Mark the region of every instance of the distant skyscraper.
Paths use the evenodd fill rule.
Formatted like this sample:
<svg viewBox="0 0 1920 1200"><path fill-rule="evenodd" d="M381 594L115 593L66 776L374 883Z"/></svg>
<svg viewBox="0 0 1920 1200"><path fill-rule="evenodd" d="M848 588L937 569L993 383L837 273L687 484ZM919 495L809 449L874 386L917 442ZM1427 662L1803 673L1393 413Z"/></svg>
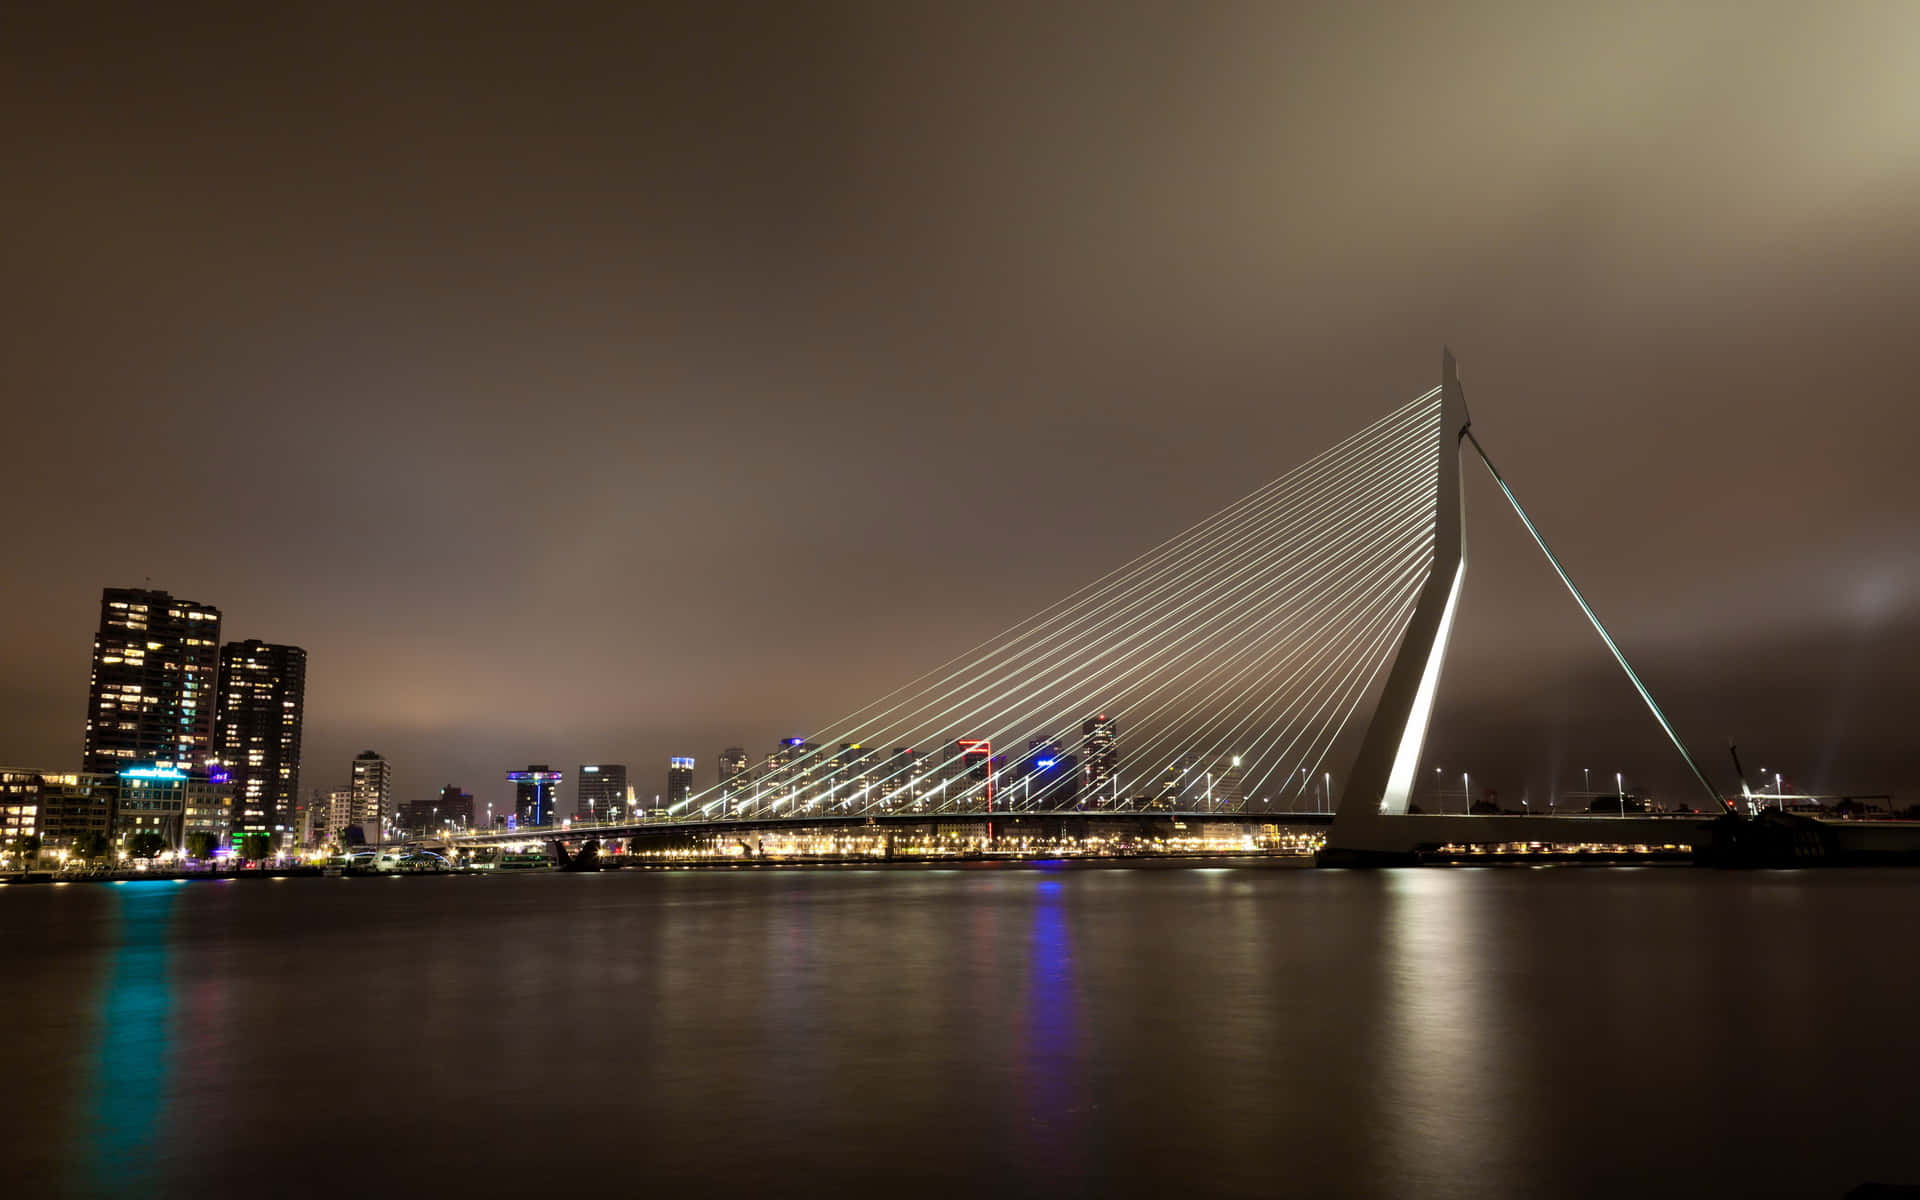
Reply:
<svg viewBox="0 0 1920 1200"><path fill-rule="evenodd" d="M297 818L306 654L300 647L250 641L230 642L221 648L215 751L234 788L233 834L268 833L278 841L298 840Z"/></svg>
<svg viewBox="0 0 1920 1200"><path fill-rule="evenodd" d="M696 760L692 757L675 756L670 758L667 780L666 802L670 810L689 800L692 794Z"/></svg>
<svg viewBox="0 0 1920 1200"><path fill-rule="evenodd" d="M382 840L382 824L384 819L393 813L391 766L382 756L368 749L353 759L351 782L351 823L359 825L368 842L377 843Z"/></svg>
<svg viewBox="0 0 1920 1200"><path fill-rule="evenodd" d="M723 802L723 814L735 811L743 795L749 787L751 778L748 755L743 747L729 746L722 751L718 760L718 781Z"/></svg>
<svg viewBox="0 0 1920 1200"><path fill-rule="evenodd" d="M521 826L547 826L555 823L555 804L558 789L563 780L563 773L552 769L548 764L530 764L525 770L509 772L506 778L516 786L516 825Z"/></svg>
<svg viewBox="0 0 1920 1200"><path fill-rule="evenodd" d="M576 803L573 816L576 821L618 821L623 815L628 785L626 765L622 764L582 764L579 769Z"/></svg>
<svg viewBox="0 0 1920 1200"><path fill-rule="evenodd" d="M1026 754L1017 767L1020 794L1013 799L1023 807L1056 808L1071 803L1079 786L1075 757L1063 752L1057 740L1046 734L1041 734L1029 740Z"/></svg>
<svg viewBox="0 0 1920 1200"><path fill-rule="evenodd" d="M755 790L758 799L770 808L783 806L794 808L804 805L817 764L816 745L797 736L783 740L766 762Z"/></svg>
<svg viewBox="0 0 1920 1200"><path fill-rule="evenodd" d="M94 644L84 751L84 772L114 774L133 766L200 768L212 754L221 613L211 606L176 600L165 591L109 588L103 590L99 625Z"/></svg>
<svg viewBox="0 0 1920 1200"><path fill-rule="evenodd" d="M840 743L836 752L825 765L822 775L822 792L818 798L826 807L843 809L862 804L869 798L876 774L877 749L862 743Z"/></svg>
<svg viewBox="0 0 1920 1200"><path fill-rule="evenodd" d="M909 747L893 747L879 773L880 798L891 808L914 808L922 796L924 766L920 751Z"/></svg>
<svg viewBox="0 0 1920 1200"><path fill-rule="evenodd" d="M1116 793L1118 788L1117 729L1111 718L1104 713L1086 720L1082 727L1083 740L1080 757L1085 783L1084 798L1096 806L1113 806L1117 801Z"/></svg>

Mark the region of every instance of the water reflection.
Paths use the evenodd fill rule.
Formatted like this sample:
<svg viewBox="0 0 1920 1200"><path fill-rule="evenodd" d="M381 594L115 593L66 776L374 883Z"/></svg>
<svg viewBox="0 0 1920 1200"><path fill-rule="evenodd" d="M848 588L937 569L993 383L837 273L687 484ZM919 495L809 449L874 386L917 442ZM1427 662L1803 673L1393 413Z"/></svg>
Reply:
<svg viewBox="0 0 1920 1200"><path fill-rule="evenodd" d="M1909 1032L1920 964L1899 939L1920 896L1910 873L1432 872L989 871L638 873L236 885L10 888L0 892L0 1006L13 1022L8 1194L186 1195L267 1155L259 1187L276 1195L334 1194L349 1174L381 1193L537 1194L558 1188L764 1197L804 1192L906 1195L1837 1195L1864 1179L1920 1181L1920 1112L1910 1103L1920 1058Z"/></svg>
<svg viewBox="0 0 1920 1200"><path fill-rule="evenodd" d="M1020 1099L1025 1112L1021 1137L1027 1148L1024 1158L1035 1166L1061 1176L1075 1174L1085 1148L1084 1035L1072 941L1060 880L1040 878L1034 886L1026 972L1023 1049L1020 1061Z"/></svg>
<svg viewBox="0 0 1920 1200"><path fill-rule="evenodd" d="M177 1056L170 1035L176 1004L172 965L172 927L181 890L166 882L135 882L111 889L114 900L108 915L109 971L95 999L94 1036L81 1101L82 1118L75 1128L76 1142L67 1156L69 1168L90 1182L92 1192L122 1192L155 1173L162 1154L162 1117Z"/></svg>
<svg viewBox="0 0 1920 1200"><path fill-rule="evenodd" d="M1380 1113L1384 1146L1400 1179L1419 1184L1413 1190L1425 1195L1476 1194L1493 1184L1487 1174L1494 1147L1512 1132L1501 1130L1487 1091L1497 1054L1494 1032L1502 1023L1490 981L1497 968L1481 920L1473 878L1463 871L1401 870L1385 874L1384 935L1386 954L1381 966L1388 981Z"/></svg>

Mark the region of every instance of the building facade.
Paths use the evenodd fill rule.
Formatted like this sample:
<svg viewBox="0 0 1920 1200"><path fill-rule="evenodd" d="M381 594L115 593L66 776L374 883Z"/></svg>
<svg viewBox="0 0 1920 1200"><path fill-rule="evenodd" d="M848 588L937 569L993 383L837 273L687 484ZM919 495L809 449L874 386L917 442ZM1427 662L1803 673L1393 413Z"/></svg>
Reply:
<svg viewBox="0 0 1920 1200"><path fill-rule="evenodd" d="M104 588L99 623L94 642L82 770L97 774L117 774L126 768L144 766L183 770L203 765L213 754L221 613L218 609L155 590Z"/></svg>
<svg viewBox="0 0 1920 1200"><path fill-rule="evenodd" d="M438 805L439 817L457 830L465 830L474 827L474 796L455 785L448 784L442 789Z"/></svg>
<svg viewBox="0 0 1920 1200"><path fill-rule="evenodd" d="M302 648L250 640L224 644L220 654L215 755L228 775L234 791L234 834L265 833L281 844L298 840L299 781L306 653Z"/></svg>
<svg viewBox="0 0 1920 1200"><path fill-rule="evenodd" d="M46 776L40 771L24 768L0 768L0 852L9 851L15 838L43 836L43 810L42 781Z"/></svg>
<svg viewBox="0 0 1920 1200"><path fill-rule="evenodd" d="M546 826L555 823L555 804L559 787L563 780L563 773L552 769L548 764L530 764L524 771L508 772L507 779L516 785L515 822L517 826Z"/></svg>
<svg viewBox="0 0 1920 1200"><path fill-rule="evenodd" d="M670 758L667 776L666 803L669 811L689 800L692 795L696 758L685 756L674 756Z"/></svg>
<svg viewBox="0 0 1920 1200"><path fill-rule="evenodd" d="M718 759L717 781L722 799L722 816L737 811L751 783L750 762L744 747L730 746L722 750Z"/></svg>
<svg viewBox="0 0 1920 1200"><path fill-rule="evenodd" d="M381 840L383 822L393 814L392 799L392 765L375 751L367 749L353 759L349 791L351 796L349 824L358 824L369 843Z"/></svg>
<svg viewBox="0 0 1920 1200"><path fill-rule="evenodd" d="M1086 720L1082 727L1082 743L1079 756L1083 782L1082 797L1091 807L1111 807L1116 804L1119 785L1118 772L1117 725L1107 714L1099 714Z"/></svg>
<svg viewBox="0 0 1920 1200"><path fill-rule="evenodd" d="M81 847L91 835L111 839L115 804L118 794L117 777L104 774L43 772L38 775L38 798L43 844L49 849L75 849ZM0 778L10 773L0 770Z"/></svg>
<svg viewBox="0 0 1920 1200"><path fill-rule="evenodd" d="M618 821L624 816L628 787L626 764L580 764L573 820L584 822Z"/></svg>
<svg viewBox="0 0 1920 1200"><path fill-rule="evenodd" d="M320 843L331 843L342 840L347 827L357 824L354 805L355 791L350 787L331 789L326 795L324 807L319 811L324 812L324 830L316 840Z"/></svg>

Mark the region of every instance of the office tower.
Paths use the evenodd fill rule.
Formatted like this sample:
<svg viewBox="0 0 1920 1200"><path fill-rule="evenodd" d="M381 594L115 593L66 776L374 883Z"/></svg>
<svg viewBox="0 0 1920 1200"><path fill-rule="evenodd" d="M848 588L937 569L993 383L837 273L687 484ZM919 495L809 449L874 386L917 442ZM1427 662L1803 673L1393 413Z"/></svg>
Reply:
<svg viewBox="0 0 1920 1200"><path fill-rule="evenodd" d="M189 775L174 766L130 766L119 773L119 802L113 806L113 839L125 850L130 839L139 833L156 833L169 850L180 851L186 844L186 785ZM204 803L196 804L196 831L226 835L227 825L215 830L205 828L209 822ZM196 801L204 801L204 795L196 795ZM229 815L219 811L219 819Z"/></svg>
<svg viewBox="0 0 1920 1200"><path fill-rule="evenodd" d="M415 839L430 836L438 829L438 794L429 797L411 799L397 803L389 827L394 837L405 839Z"/></svg>
<svg viewBox="0 0 1920 1200"><path fill-rule="evenodd" d="M948 768L958 772L951 775L952 782L946 799L966 808L992 809L997 798L995 794L997 765L990 741L982 739L959 739L949 751Z"/></svg>
<svg viewBox="0 0 1920 1200"><path fill-rule="evenodd" d="M628 786L626 765L622 764L582 764L579 769L574 820L598 822L617 821L622 818Z"/></svg>
<svg viewBox="0 0 1920 1200"><path fill-rule="evenodd" d="M515 826L546 826L555 823L555 801L564 773L552 770L548 764L530 764L525 770L509 772L506 778L515 784Z"/></svg>
<svg viewBox="0 0 1920 1200"><path fill-rule="evenodd" d="M1016 769L1020 794L1011 798L1022 807L1055 808L1071 803L1079 785L1074 757L1063 753L1057 740L1043 733L1029 740L1026 753Z"/></svg>
<svg viewBox="0 0 1920 1200"><path fill-rule="evenodd" d="M1111 807L1116 803L1118 789L1117 726L1105 713L1085 720L1082 727L1083 739L1080 756L1087 801L1097 807Z"/></svg>
<svg viewBox="0 0 1920 1200"><path fill-rule="evenodd" d="M175 770L201 766L212 754L221 613L209 605L177 600L162 590L104 588L99 625L94 643L83 759L84 772L114 774L132 766L159 766Z"/></svg>
<svg viewBox="0 0 1920 1200"><path fill-rule="evenodd" d="M696 761L693 757L675 756L670 758L667 780L666 802L670 811L691 799Z"/></svg>
<svg viewBox="0 0 1920 1200"><path fill-rule="evenodd" d="M350 789L351 795L351 823L358 824L368 842L378 844L383 838L383 821L393 813L391 794L392 790L391 764L375 751L367 749L353 759Z"/></svg>
<svg viewBox="0 0 1920 1200"><path fill-rule="evenodd" d="M220 650L215 756L228 775L234 791L233 834L267 833L278 842L298 840L297 818L306 654L300 647L249 640L226 643Z"/></svg>
<svg viewBox="0 0 1920 1200"><path fill-rule="evenodd" d="M395 825L407 835L416 838L444 837L449 831L464 831L470 824L472 812L472 796L453 785L448 785L439 792L425 798L410 800L398 807Z"/></svg>
<svg viewBox="0 0 1920 1200"><path fill-rule="evenodd" d="M729 746L720 753L718 761L718 782L722 802L721 809L722 815L734 812L749 787L751 779L748 756L743 747Z"/></svg>
<svg viewBox="0 0 1920 1200"><path fill-rule="evenodd" d="M470 829L474 822L474 797L456 785L449 784L442 789L437 805L437 820L447 823L455 831Z"/></svg>

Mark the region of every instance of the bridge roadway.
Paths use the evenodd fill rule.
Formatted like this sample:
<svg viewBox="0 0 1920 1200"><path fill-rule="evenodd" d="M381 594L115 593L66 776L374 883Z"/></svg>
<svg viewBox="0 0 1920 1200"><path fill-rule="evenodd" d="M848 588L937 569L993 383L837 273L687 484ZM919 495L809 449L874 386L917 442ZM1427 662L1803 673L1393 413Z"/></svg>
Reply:
<svg viewBox="0 0 1920 1200"><path fill-rule="evenodd" d="M449 839L428 839L432 844L454 847L533 842L577 845L593 839L741 836L770 832L855 831L939 826L981 826L991 819L998 839L1029 834L1046 837L1132 829L1149 836L1164 836L1202 825L1276 826L1326 828L1334 824L1334 813L1261 810L1031 810L812 815L585 824L475 833ZM1450 814L1416 813L1367 821L1355 854L1338 852L1322 858L1325 865L1385 865L1386 860L1410 861L1446 845L1540 844L1686 847L1698 855L1713 845L1715 814ZM1822 819L1803 823L1818 830L1827 861L1920 861L1920 821Z"/></svg>
<svg viewBox="0 0 1920 1200"><path fill-rule="evenodd" d="M569 844L649 836L697 836L745 833L853 830L932 826L981 825L992 820L1001 836L1018 829L1053 832L1062 824L1083 823L1085 827L1164 826L1175 824L1327 826L1334 820L1331 813L1257 810L1211 811L1034 809L1005 811L914 812L680 820L675 819L520 828L515 830L472 833L444 839L421 839L451 846L471 846L533 841Z"/></svg>

